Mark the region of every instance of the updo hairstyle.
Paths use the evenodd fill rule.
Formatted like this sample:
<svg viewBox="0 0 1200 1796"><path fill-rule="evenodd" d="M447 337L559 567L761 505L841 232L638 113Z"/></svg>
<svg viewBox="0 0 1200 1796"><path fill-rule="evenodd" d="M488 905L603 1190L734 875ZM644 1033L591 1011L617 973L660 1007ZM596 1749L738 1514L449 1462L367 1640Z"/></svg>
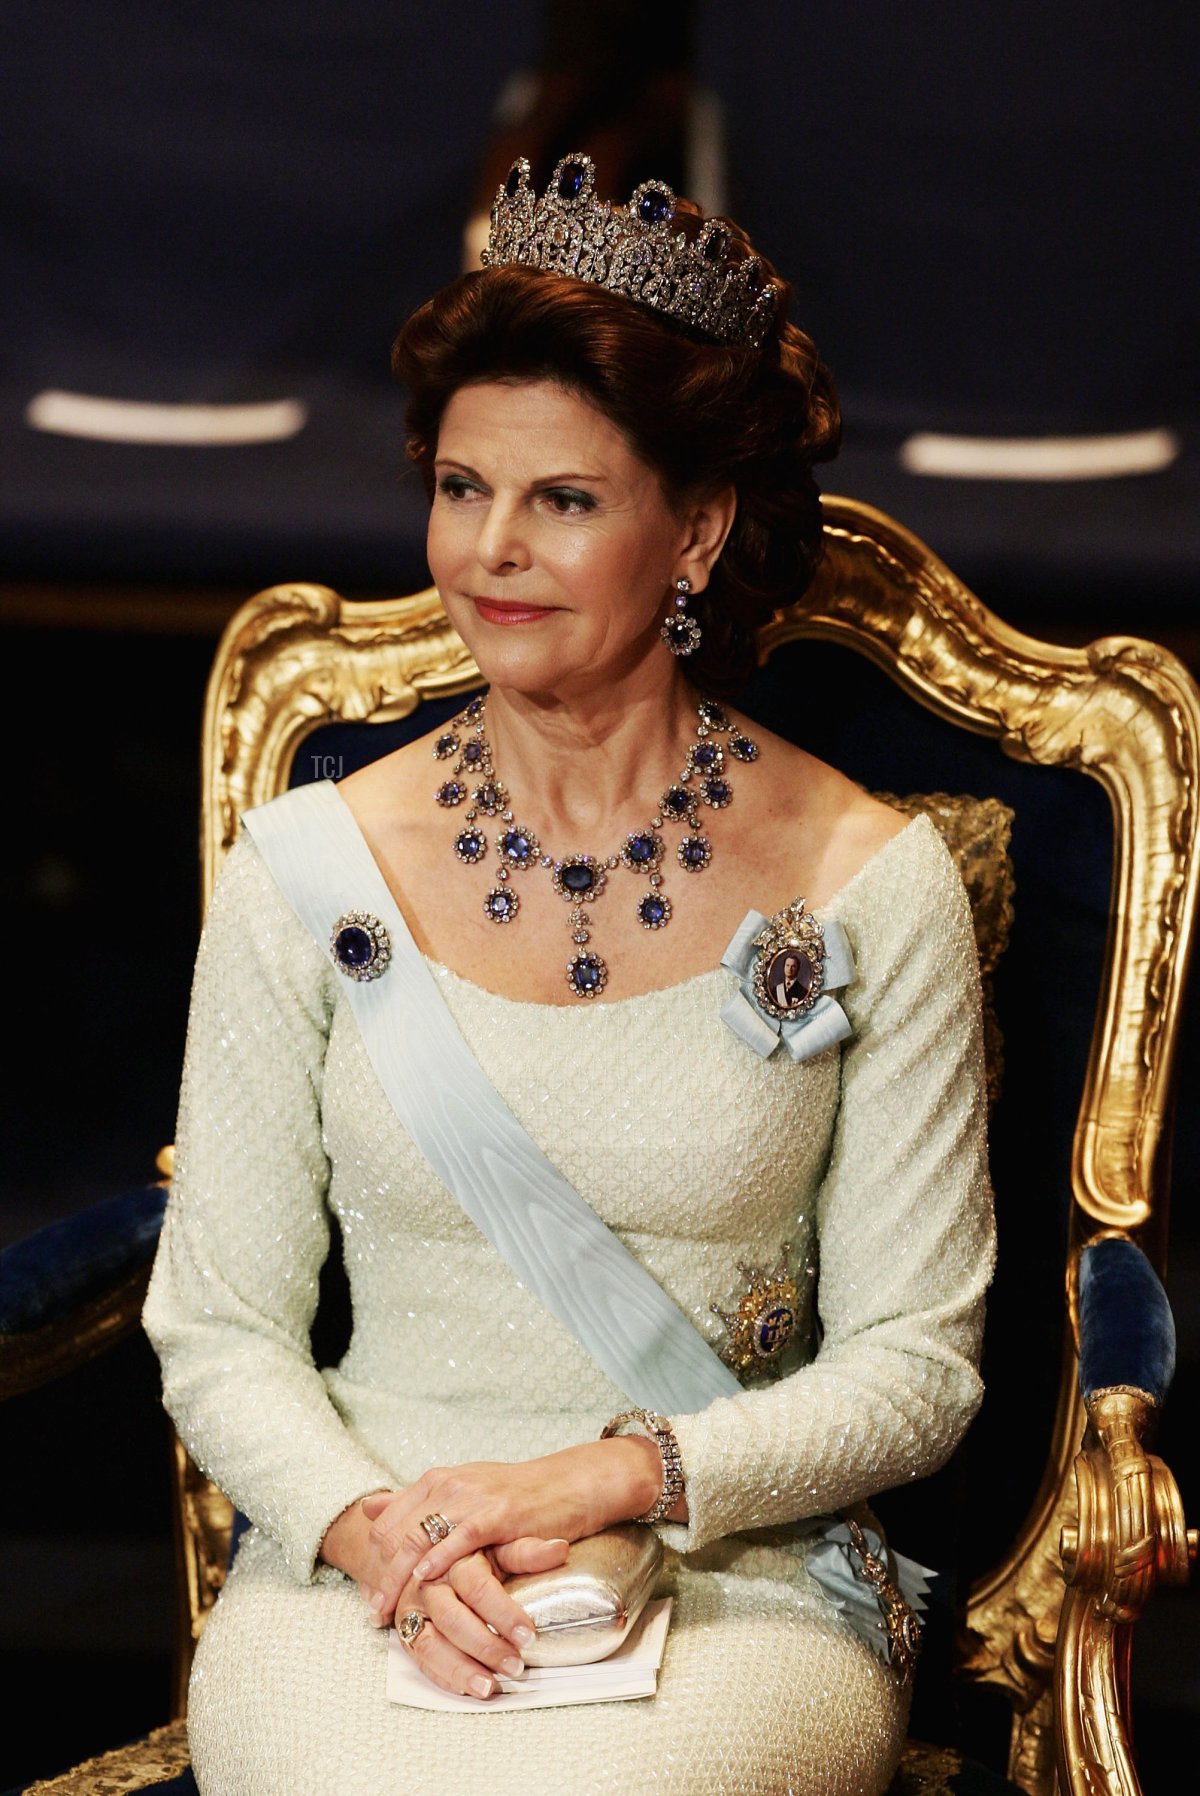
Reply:
<svg viewBox="0 0 1200 1796"><path fill-rule="evenodd" d="M465 274L434 295L405 323L393 350L393 370L409 391L407 448L432 498L438 434L444 409L457 389L478 382L552 380L594 403L659 475L669 503L677 507L733 483L738 497L735 521L704 593L688 599L703 631L701 646L685 665L700 690L727 697L744 685L756 665L754 633L778 605L803 595L823 552L820 501L811 466L836 455L842 426L833 382L809 338L785 318L791 289L762 257L763 274L781 287L777 323L760 349L714 343L646 306L587 282L512 265ZM694 237L704 217L690 201L679 200L675 220ZM740 228L723 220L730 232L732 258L755 253Z"/></svg>

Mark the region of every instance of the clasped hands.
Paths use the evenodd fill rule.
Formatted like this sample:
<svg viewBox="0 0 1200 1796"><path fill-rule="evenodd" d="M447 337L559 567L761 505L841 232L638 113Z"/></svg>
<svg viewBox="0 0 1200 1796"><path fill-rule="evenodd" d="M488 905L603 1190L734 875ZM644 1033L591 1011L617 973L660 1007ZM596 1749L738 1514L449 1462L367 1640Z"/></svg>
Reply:
<svg viewBox="0 0 1200 1796"><path fill-rule="evenodd" d="M656 1446L642 1437L628 1436L574 1446L534 1460L515 1463L487 1462L432 1468L405 1490L380 1491L350 1506L327 1531L321 1557L357 1581L377 1625L389 1625L400 1614L417 1609L429 1618L411 1644L415 1661L430 1681L447 1690L484 1698L495 1693L495 1673L518 1677L524 1668L523 1652L535 1636L529 1616L505 1593L503 1580L520 1572L550 1570L564 1563L571 1542L648 1511L661 1491L662 1467ZM455 1525L446 1538L432 1545L421 1519L438 1513Z"/></svg>

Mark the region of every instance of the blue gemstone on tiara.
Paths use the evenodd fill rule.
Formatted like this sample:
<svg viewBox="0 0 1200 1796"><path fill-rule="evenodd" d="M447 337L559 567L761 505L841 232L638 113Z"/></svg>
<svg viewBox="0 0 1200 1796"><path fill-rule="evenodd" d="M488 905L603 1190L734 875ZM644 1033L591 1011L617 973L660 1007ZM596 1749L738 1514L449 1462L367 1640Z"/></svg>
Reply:
<svg viewBox="0 0 1200 1796"><path fill-rule="evenodd" d="M577 162L567 162L560 171L558 181L558 193L562 200L577 200L583 189L586 173L584 166Z"/></svg>
<svg viewBox="0 0 1200 1796"><path fill-rule="evenodd" d="M706 261L717 262L723 259L727 251L729 242L728 235L722 230L717 228L710 231L703 244L702 253Z"/></svg>
<svg viewBox="0 0 1200 1796"><path fill-rule="evenodd" d="M764 286L764 280L760 264L756 258L751 258L745 267L744 282L747 289L751 294L757 296L762 293Z"/></svg>
<svg viewBox="0 0 1200 1796"><path fill-rule="evenodd" d="M669 218L673 210L672 200L669 194L661 188L649 187L642 191L637 207L638 215L645 224L658 224Z"/></svg>

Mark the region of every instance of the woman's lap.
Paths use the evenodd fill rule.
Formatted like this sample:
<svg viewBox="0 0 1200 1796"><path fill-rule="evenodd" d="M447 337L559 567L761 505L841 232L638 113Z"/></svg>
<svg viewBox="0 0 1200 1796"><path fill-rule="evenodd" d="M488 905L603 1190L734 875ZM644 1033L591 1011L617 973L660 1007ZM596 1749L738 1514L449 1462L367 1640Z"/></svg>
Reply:
<svg viewBox="0 0 1200 1796"><path fill-rule="evenodd" d="M251 1537L246 1543L198 1652L188 1711L193 1757L203 1796L439 1796L483 1777L486 1796L588 1796L659 1788L692 1796L867 1796L886 1788L903 1743L907 1704L891 1673L809 1593L760 1580L682 1570L658 1693L654 1700L526 1712L454 1715L411 1710L385 1700L387 1635L371 1626L356 1588L339 1578L299 1587L286 1575L272 1542Z"/></svg>

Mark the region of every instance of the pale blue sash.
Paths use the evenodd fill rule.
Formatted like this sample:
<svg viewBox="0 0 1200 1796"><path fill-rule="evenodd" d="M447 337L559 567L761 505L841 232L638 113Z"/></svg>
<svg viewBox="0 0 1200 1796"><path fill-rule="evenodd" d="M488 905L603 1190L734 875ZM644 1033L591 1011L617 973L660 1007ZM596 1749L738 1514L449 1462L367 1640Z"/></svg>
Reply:
<svg viewBox="0 0 1200 1796"><path fill-rule="evenodd" d="M391 937L392 961L383 976L369 982L346 978L345 987L371 1063L398 1117L447 1188L521 1279L618 1386L641 1406L668 1414L697 1413L719 1396L738 1394L742 1386L688 1319L533 1142L482 1070L458 1028L349 808L329 781L304 786L246 814L243 820L282 892L322 949L328 953L333 923L352 909L371 912L383 922Z"/></svg>
<svg viewBox="0 0 1200 1796"><path fill-rule="evenodd" d="M383 976L366 982L347 978L345 989L373 1067L403 1126L454 1197L523 1282L635 1404L669 1415L698 1413L719 1397L741 1394L743 1387L690 1321L547 1158L505 1104L473 1055L453 1018L356 821L331 781L301 787L245 814L242 820L285 898L323 951L330 952L334 923L351 910L373 913L389 931L392 958ZM856 1576L843 1525L826 1516L798 1525L835 1545L829 1553L814 1549L806 1563L830 1600L881 1658L889 1654L874 1594ZM908 1602L921 1609L927 1585L924 1569L892 1553L895 1576ZM887 1551L874 1530L868 1531L872 1551Z"/></svg>

